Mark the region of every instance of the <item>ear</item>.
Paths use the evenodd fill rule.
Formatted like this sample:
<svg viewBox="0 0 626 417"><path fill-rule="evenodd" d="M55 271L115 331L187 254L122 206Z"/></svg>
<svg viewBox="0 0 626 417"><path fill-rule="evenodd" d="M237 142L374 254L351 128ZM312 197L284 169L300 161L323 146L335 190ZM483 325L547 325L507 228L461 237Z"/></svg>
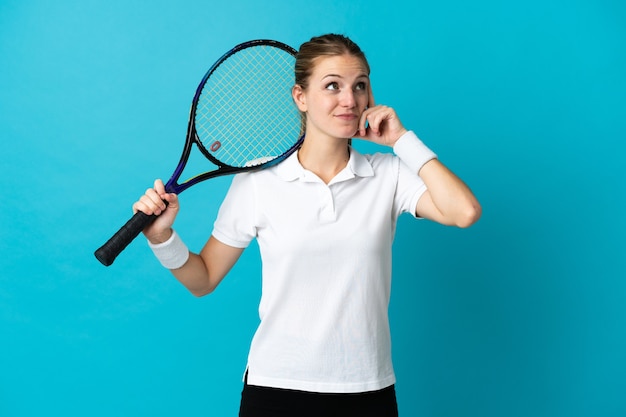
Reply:
<svg viewBox="0 0 626 417"><path fill-rule="evenodd" d="M305 112L307 111L306 100L305 96L304 91L300 85L297 84L293 86L292 91L292 97L296 105L301 112Z"/></svg>

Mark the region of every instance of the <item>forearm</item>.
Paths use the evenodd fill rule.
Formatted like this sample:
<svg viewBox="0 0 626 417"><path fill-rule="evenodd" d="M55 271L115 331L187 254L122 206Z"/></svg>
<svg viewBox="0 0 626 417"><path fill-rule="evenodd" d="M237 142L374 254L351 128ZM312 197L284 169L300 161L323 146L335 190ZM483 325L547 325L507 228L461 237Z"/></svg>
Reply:
<svg viewBox="0 0 626 417"><path fill-rule="evenodd" d="M174 277L194 295L198 297L206 295L214 291L221 279L212 278L202 258L200 255L190 252L187 262L180 268L170 270Z"/></svg>
<svg viewBox="0 0 626 417"><path fill-rule="evenodd" d="M432 201L432 205L437 212L438 221L444 224L462 227L468 227L475 223L480 217L481 213L481 207L475 196L467 185L458 177L437 159L432 159L423 166L419 171L419 175L427 186L428 190L428 198ZM418 211L427 205L418 205ZM426 206L425 211L429 210Z"/></svg>
<svg viewBox="0 0 626 417"><path fill-rule="evenodd" d="M172 229L170 235L165 241L157 243L153 241L149 241L149 245L157 258L165 268L169 269L179 282L185 286L191 293L197 296L205 295L213 291L217 286L227 271L220 275L213 273L209 273L214 269L219 271L219 267L209 269L205 260L202 256L189 251L187 247ZM205 255L210 259L210 254L208 251Z"/></svg>
<svg viewBox="0 0 626 417"><path fill-rule="evenodd" d="M468 227L477 221L481 213L480 205L468 186L438 160L436 154L431 150L412 132L406 132L394 145L394 151L398 156L410 169L421 177L428 189L417 205L416 212L418 216L428 218L443 224L461 227Z"/></svg>

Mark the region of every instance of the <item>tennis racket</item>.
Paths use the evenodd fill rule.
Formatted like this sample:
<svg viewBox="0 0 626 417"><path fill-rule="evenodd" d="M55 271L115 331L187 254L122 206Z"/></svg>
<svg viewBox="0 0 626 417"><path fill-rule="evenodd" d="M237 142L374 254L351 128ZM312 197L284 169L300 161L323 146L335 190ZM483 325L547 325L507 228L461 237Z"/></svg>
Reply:
<svg viewBox="0 0 626 417"><path fill-rule="evenodd" d="M277 164L295 151L303 140L303 127L302 118L291 97L291 90L294 80L295 49L274 40L254 40L237 45L221 57L205 74L196 91L191 106L186 139L179 163L165 187L167 192L177 194L202 181L219 176L264 168ZM116 258L156 217L139 211L101 247L95 251L96 258L105 266L111 265ZM215 167L208 171L179 182L194 145Z"/></svg>

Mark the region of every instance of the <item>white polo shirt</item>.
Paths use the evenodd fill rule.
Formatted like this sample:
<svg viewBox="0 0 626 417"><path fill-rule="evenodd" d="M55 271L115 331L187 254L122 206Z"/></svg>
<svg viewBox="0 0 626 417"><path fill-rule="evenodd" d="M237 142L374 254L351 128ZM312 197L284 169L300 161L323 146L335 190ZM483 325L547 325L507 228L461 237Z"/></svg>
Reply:
<svg viewBox="0 0 626 417"><path fill-rule="evenodd" d="M213 236L227 245L244 248L256 237L262 258L262 294L259 311L261 321L252 341L247 364L249 384L307 391L345 393L377 390L395 384L388 317L391 281L391 250L397 218L403 212L415 213L416 203L426 189L425 184L392 154L362 155L352 148L348 165L327 185L313 173L302 168L296 153L277 166L261 171L236 175L221 207L214 227Z"/></svg>

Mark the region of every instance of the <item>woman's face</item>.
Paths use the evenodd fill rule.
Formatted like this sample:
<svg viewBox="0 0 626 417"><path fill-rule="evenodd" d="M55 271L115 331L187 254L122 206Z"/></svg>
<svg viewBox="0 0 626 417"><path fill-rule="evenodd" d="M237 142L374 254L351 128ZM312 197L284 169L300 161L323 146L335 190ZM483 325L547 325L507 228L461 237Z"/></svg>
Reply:
<svg viewBox="0 0 626 417"><path fill-rule="evenodd" d="M350 55L346 55L323 57L317 59L309 80L309 87L304 91L298 86L294 87L293 96L300 111L307 113L306 124L307 135L320 134L336 138L352 138L358 129L360 117L369 104L371 93L367 69L361 59Z"/></svg>

